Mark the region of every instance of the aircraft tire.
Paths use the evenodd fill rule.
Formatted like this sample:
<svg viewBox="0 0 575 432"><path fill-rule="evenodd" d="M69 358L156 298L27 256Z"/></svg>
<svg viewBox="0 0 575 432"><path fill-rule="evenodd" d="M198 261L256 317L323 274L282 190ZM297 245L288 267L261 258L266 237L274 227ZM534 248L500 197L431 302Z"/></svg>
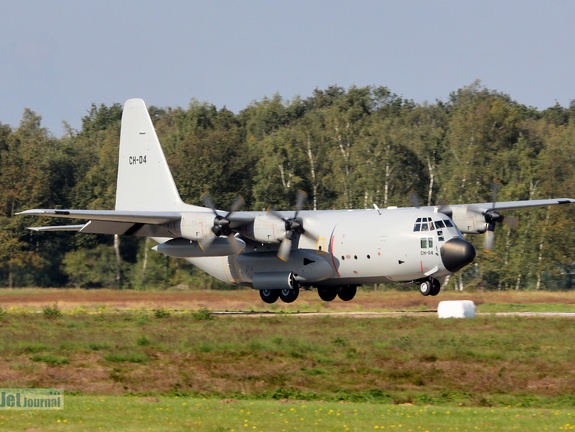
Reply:
<svg viewBox="0 0 575 432"><path fill-rule="evenodd" d="M282 289L279 293L279 297L283 302L287 303L291 303L295 301L298 297L299 293L299 288L295 287L292 289Z"/></svg>
<svg viewBox="0 0 575 432"><path fill-rule="evenodd" d="M432 285L431 281L427 280L420 282L419 289L420 293L424 296L428 296L431 294L432 290Z"/></svg>
<svg viewBox="0 0 575 432"><path fill-rule="evenodd" d="M275 303L278 299L280 295L279 290L275 290L265 289L263 290L259 290L260 296L262 300L266 303L271 304Z"/></svg>
<svg viewBox="0 0 575 432"><path fill-rule="evenodd" d="M337 296L337 292L335 289L323 288L318 288L318 294L321 300L328 302L333 301Z"/></svg>
<svg viewBox="0 0 575 432"><path fill-rule="evenodd" d="M436 279L431 278L431 284L432 286L431 291L429 295L434 296L438 295L441 289L441 285L439 281Z"/></svg>
<svg viewBox="0 0 575 432"><path fill-rule="evenodd" d="M341 300L346 301L351 301L355 296L357 292L357 287L355 286L343 286L338 293L338 296Z"/></svg>

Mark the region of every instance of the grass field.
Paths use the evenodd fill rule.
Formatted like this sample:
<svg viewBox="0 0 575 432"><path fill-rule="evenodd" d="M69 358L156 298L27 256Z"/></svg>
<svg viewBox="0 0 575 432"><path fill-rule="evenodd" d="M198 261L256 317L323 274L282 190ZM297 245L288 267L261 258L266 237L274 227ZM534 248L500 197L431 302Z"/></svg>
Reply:
<svg viewBox="0 0 575 432"><path fill-rule="evenodd" d="M575 409L494 408L468 407L450 407L327 402L307 401L281 401L200 399L184 397L67 396L64 411L38 411L0 412L0 430L5 431L40 431L44 432L69 431L208 431L212 432L237 431L439 431L520 431L527 432L575 430Z"/></svg>
<svg viewBox="0 0 575 432"><path fill-rule="evenodd" d="M288 312L303 311L307 312L320 311L388 311L409 310L414 311L436 309L438 302L444 300L474 300L480 312L519 311L528 311L575 312L575 292L563 291L552 292L546 291L506 291L442 292L436 297L425 297L418 294L415 287L410 291L376 291L360 290L352 302L344 302L337 300L328 303L320 300L315 291L302 291L297 301L290 304L280 302L270 305L263 303L259 298L257 291L248 289L228 291L169 290L165 291L144 291L97 289L92 290L78 289L0 289L0 307L28 311L41 310L43 306L57 304L61 310L78 310L93 311L103 307L108 310L126 310L164 308L175 310L195 310L206 308L215 311L247 311Z"/></svg>
<svg viewBox="0 0 575 432"><path fill-rule="evenodd" d="M253 291L140 293L104 290L0 290L0 387L66 389L64 411L0 411L0 430L222 430L512 430L567 430L575 427L575 320L562 317L499 317L481 312L572 312L575 299L573 293L443 293L433 300L412 292L358 292L358 302L321 302L314 293L303 292L300 301L290 305L264 305ZM472 320L439 320L433 312L359 318L337 315L291 314L295 311L320 312L414 311L433 310L442 299L474 299L481 315ZM214 315L215 309L269 312L261 316Z"/></svg>

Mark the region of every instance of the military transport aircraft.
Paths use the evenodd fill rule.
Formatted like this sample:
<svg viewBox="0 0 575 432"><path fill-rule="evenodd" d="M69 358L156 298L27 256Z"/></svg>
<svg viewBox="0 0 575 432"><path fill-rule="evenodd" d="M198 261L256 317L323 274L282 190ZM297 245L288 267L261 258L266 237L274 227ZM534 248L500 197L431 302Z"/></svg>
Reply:
<svg viewBox="0 0 575 432"><path fill-rule="evenodd" d="M181 200L144 101L132 98L125 103L122 117L115 210L77 210L39 209L27 210L17 214L88 220L85 224L77 225L30 227L37 231L73 230L82 233L111 234L152 237L158 244L152 249L168 256L183 258L224 282L248 286L258 290L263 301L269 303L277 301L292 302L297 299L300 287L316 287L321 300L330 301L338 297L346 302L354 298L359 285L389 282L412 282L418 285L421 295L438 295L443 279L473 262L476 255L474 247L464 239L462 233L477 234L486 233L486 248L492 248L495 225L503 220L500 210L573 203L571 198L402 208L346 210L304 211L305 193L299 193L294 211L239 211L244 201L239 197L228 211L217 210L209 197L204 196L205 207L186 204Z"/></svg>

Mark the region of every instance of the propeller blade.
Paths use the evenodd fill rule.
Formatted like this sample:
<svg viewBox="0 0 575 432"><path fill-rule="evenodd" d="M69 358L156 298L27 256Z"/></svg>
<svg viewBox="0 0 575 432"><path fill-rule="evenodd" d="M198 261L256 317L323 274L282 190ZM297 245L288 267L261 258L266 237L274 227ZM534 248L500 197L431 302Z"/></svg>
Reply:
<svg viewBox="0 0 575 432"><path fill-rule="evenodd" d="M237 254L241 253L244 249L245 247L245 243L238 241L238 239L234 236L236 235L231 235L226 237L230 245L236 254Z"/></svg>
<svg viewBox="0 0 575 432"><path fill-rule="evenodd" d="M217 215L216 211L215 206L208 193L206 193L208 192L204 193L202 197L202 201L204 202L205 206L211 209Z"/></svg>
<svg viewBox="0 0 575 432"><path fill-rule="evenodd" d="M494 181L492 185L492 209L495 209L499 192L502 186L501 182L497 181Z"/></svg>
<svg viewBox="0 0 575 432"><path fill-rule="evenodd" d="M420 208L420 202L418 194L416 192L412 191L411 193L410 191L408 198L415 208Z"/></svg>
<svg viewBox="0 0 575 432"><path fill-rule="evenodd" d="M283 216L272 207L269 207L267 211L267 213L285 222L286 220Z"/></svg>
<svg viewBox="0 0 575 432"><path fill-rule="evenodd" d="M519 222L517 217L507 216L506 216L503 221L503 224L511 228L512 229L517 229L518 225Z"/></svg>
<svg viewBox="0 0 575 432"><path fill-rule="evenodd" d="M495 238L495 232L492 230L487 230L485 233L485 238L484 251L489 253L490 252L491 252L494 246Z"/></svg>
<svg viewBox="0 0 575 432"><path fill-rule="evenodd" d="M277 257L286 263L289 259L292 243L292 241L286 237L282 241L278 250Z"/></svg>
<svg viewBox="0 0 575 432"><path fill-rule="evenodd" d="M234 201L231 207L231 209L227 216L226 217L230 215L230 214L239 210L245 205L245 201L241 195L238 195Z"/></svg>
<svg viewBox="0 0 575 432"><path fill-rule="evenodd" d="M453 212L449 204L444 201L441 201L440 203L436 205L437 211L438 213L442 213L447 215L452 218Z"/></svg>
<svg viewBox="0 0 575 432"><path fill-rule="evenodd" d="M230 227L230 217L232 213L240 209L245 203L245 201L241 195L238 195L232 204L229 212L224 216L219 215L216 210L215 206L208 193L206 193L201 197L204 204L212 210L215 216L213 224L210 231L199 243L202 250L207 250L216 237L223 235L228 237L234 233Z"/></svg>
<svg viewBox="0 0 575 432"><path fill-rule="evenodd" d="M302 233L302 234L306 237L311 240L317 241L319 237L318 236L313 234L306 230Z"/></svg>
<svg viewBox="0 0 575 432"><path fill-rule="evenodd" d="M298 217L298 215L304 204L307 199L307 193L302 190L298 190L296 200L296 210L293 217L286 218L271 207L267 210L269 214L285 222L285 234L278 250L277 256L283 261L288 261L292 244L292 239L299 234L307 235L309 237L314 238L312 234L307 234L302 222Z"/></svg>
<svg viewBox="0 0 575 432"><path fill-rule="evenodd" d="M207 234L201 239L197 242L202 250L203 251L207 251L215 239L216 237L215 233L211 230L209 230Z"/></svg>
<svg viewBox="0 0 575 432"><path fill-rule="evenodd" d="M297 213L302 209L303 205L307 200L308 196L306 192L302 190L298 190L296 200L296 216L297 218Z"/></svg>

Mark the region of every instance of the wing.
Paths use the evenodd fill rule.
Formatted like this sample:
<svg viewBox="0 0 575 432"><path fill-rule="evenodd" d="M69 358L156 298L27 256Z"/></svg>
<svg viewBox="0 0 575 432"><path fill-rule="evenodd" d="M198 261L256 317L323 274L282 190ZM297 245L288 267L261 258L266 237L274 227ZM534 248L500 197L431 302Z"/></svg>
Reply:
<svg viewBox="0 0 575 432"><path fill-rule="evenodd" d="M465 204L457 205L450 205L435 207L435 211L443 213L451 217L453 221L462 233L475 234L486 233L485 242L485 250L490 251L493 247L495 239L495 227L497 223L506 222L513 227L517 222L515 218L505 218L500 211L508 210L539 207L554 205L570 204L575 203L575 199L569 198L556 198L554 199L530 200L499 202L490 202Z"/></svg>
<svg viewBox="0 0 575 432"><path fill-rule="evenodd" d="M185 212L171 211L167 212L157 211L132 211L98 210L40 209L32 209L17 213L17 215L30 216L41 216L72 219L81 219L88 220L86 224L78 225L40 226L27 228L34 231L75 231L83 233L100 234L113 234L133 236L143 236L173 238L184 237L194 240L201 240L213 224L215 214L221 216L226 214L225 212L206 209L201 211ZM259 212L236 212L230 219L230 225L232 229L238 229L253 222ZM189 232L193 231L199 234L186 235L185 229Z"/></svg>
<svg viewBox="0 0 575 432"><path fill-rule="evenodd" d="M73 219L85 219L89 220L86 224L80 225L47 226L33 227L27 228L36 231L76 231L84 233L101 234L136 235L148 235L151 233L164 233L168 237L173 237L168 231L166 224L179 221L182 213L173 212L129 211L101 210L35 209L19 212L17 215L42 216Z"/></svg>
<svg viewBox="0 0 575 432"><path fill-rule="evenodd" d="M445 205L433 207L425 207L428 209L435 209L435 211L443 213L452 217L455 223L459 225L455 219L478 217L485 219L485 215L494 215L498 211L549 206L552 205L559 205L575 203L575 199L569 198L556 198L554 199L531 200L496 202L473 203L467 204ZM483 220L483 222L492 222L489 220Z"/></svg>
<svg viewBox="0 0 575 432"><path fill-rule="evenodd" d="M482 211L495 210L507 210L538 207L553 205L559 205L575 203L575 199L567 198L558 198L554 199L532 200L515 201L483 203L478 203L458 205L453 207L465 207L465 206Z"/></svg>

